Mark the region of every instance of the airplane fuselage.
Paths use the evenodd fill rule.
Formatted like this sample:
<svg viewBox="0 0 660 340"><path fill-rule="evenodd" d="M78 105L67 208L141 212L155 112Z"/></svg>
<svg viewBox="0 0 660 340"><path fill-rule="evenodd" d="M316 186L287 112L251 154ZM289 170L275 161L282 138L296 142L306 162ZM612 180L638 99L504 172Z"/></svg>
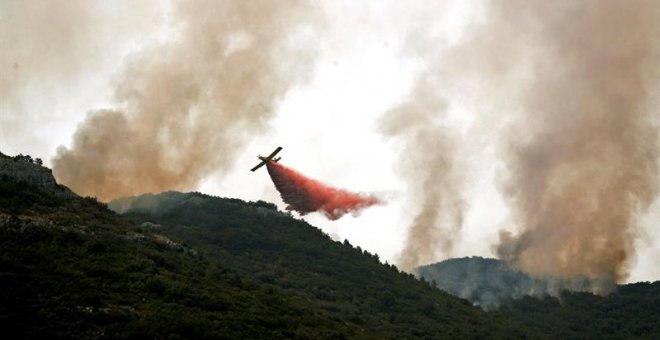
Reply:
<svg viewBox="0 0 660 340"><path fill-rule="evenodd" d="M282 150L282 147L277 147L269 156L263 157L265 156L258 155L257 157L260 161L261 162L251 169L251 171L254 171L261 167L269 162L277 162L282 158L280 157L274 157L276 154Z"/></svg>
<svg viewBox="0 0 660 340"><path fill-rule="evenodd" d="M259 154L258 159L264 162L270 161L277 162L281 159L281 157L277 157L270 159L269 159L266 157L260 155Z"/></svg>

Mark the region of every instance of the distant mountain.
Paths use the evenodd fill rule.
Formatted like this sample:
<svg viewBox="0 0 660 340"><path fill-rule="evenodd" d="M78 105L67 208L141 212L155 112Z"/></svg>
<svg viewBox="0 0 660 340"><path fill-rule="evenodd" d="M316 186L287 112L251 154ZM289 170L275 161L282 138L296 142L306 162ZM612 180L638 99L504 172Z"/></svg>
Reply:
<svg viewBox="0 0 660 340"><path fill-rule="evenodd" d="M633 338L660 339L660 281L622 285L611 287L611 294L600 296L585 292L595 285L607 285L607 282L597 282L587 279L563 280L556 278L538 279L511 268L505 261L490 258L470 257L445 260L439 263L418 268L417 274L437 287L456 296L464 298L483 308L522 322L527 326L538 331L563 339L608 338L629 339Z"/></svg>
<svg viewBox="0 0 660 340"><path fill-rule="evenodd" d="M63 197L29 178L4 177L0 178L0 326L4 338L308 338L463 338L544 337L541 333L498 315L486 313L462 300L435 289L390 265L382 264L377 257L349 244L334 242L319 229L279 211L270 203L213 197L197 193L170 192L158 195L147 195L113 202L109 205L126 213L120 216L92 198ZM36 170L41 165L30 163Z"/></svg>
<svg viewBox="0 0 660 340"><path fill-rule="evenodd" d="M580 278L569 280L555 277L539 278L534 278L527 274L512 268L505 261L489 258L473 257L449 259L435 264L420 267L416 269L417 275L434 284L439 288L453 295L466 299L474 304L487 310L500 307L503 303L526 296L542 297L547 296L558 296L562 291L569 290L575 292L581 292L598 290L605 291L611 291L615 288L613 283L606 281L599 281L586 278Z"/></svg>

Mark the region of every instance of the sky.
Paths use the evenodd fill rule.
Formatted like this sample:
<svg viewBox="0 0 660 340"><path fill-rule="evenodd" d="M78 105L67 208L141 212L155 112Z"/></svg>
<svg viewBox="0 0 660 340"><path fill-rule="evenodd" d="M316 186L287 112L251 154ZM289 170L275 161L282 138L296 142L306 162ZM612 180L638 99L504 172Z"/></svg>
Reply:
<svg viewBox="0 0 660 340"><path fill-rule="evenodd" d="M332 222L317 212L301 217L339 241L346 239L390 263L400 262L415 220L430 198L461 205L460 216L436 217L430 221L442 235L432 234L432 251L422 260L422 264L460 256L497 256L502 231L516 231L517 216L506 194L502 178L507 166L502 136L516 116L518 95L513 82L533 72L523 58L534 58L538 50L523 51L521 59L504 57L496 62L522 64L511 76L499 77L496 66L471 67L475 51L457 49L487 17L488 2L423 1L312 2L316 14L300 19L300 27L284 43L313 45L313 56L300 59L305 71L273 95L271 115L258 116L259 124L243 129L225 164L204 173L189 189L224 197L269 201L285 208L264 167L253 174L249 169L259 162L255 156L269 154L276 146L282 146L282 163L324 183L351 191L376 194L386 202ZM0 5L0 25L13 28L0 34L0 59L2 70L0 113L0 150L7 154L28 154L42 158L49 167L62 149L74 149L74 136L93 111L127 106L117 104L117 91L126 81L126 66L163 44L177 44L184 30L176 18L177 5L166 1L61 2L7 1ZM660 280L660 268L653 260L660 257L660 195L652 190L645 208L634 214L633 248L624 282ZM421 107L442 107L441 113L432 113L418 124L413 116L395 114L412 101ZM233 31L226 54L253 48L250 31ZM418 104L420 80L432 83L441 103ZM436 173L426 171L447 160L460 164ZM423 142L427 126L437 127L430 135L433 142ZM442 224L453 218L460 218L459 227ZM402 129L390 127L398 118L403 120Z"/></svg>

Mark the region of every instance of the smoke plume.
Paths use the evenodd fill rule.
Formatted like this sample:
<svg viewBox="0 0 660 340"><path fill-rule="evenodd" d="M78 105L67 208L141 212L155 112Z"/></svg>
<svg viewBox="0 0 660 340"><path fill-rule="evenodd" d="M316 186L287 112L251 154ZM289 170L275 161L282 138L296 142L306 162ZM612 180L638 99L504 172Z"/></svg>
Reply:
<svg viewBox="0 0 660 340"><path fill-rule="evenodd" d="M128 46L135 41L149 35L162 23L162 13L157 0L132 1L118 0L112 2L77 0L66 1L48 0L0 0L0 133L2 146L5 150L42 155L53 147L53 142L60 143L63 137L59 130L68 128L85 112L74 112L65 108L97 100L103 96L92 91L106 85L105 81L118 62L127 52Z"/></svg>
<svg viewBox="0 0 660 340"><path fill-rule="evenodd" d="M410 96L383 119L385 133L403 141L404 149L401 170L419 203L399 264L405 269L437 260L438 253L450 251L461 225L465 191L462 176L466 171L465 152L482 152L494 138L499 138L502 164L499 180L519 230L514 233L502 233L496 253L519 269L539 277L590 278L593 282L620 281L626 277L636 231L635 217L646 209L658 193L658 116L657 99L659 64L660 5L652 1L557 1L515 1L485 2L483 19L469 23L459 42L449 43L419 28L434 21L416 21L407 37L406 53L424 61L423 73ZM464 138L457 138L443 122L457 94L472 103L478 118Z"/></svg>
<svg viewBox="0 0 660 340"><path fill-rule="evenodd" d="M633 252L632 245L635 234L635 217L649 206L658 191L658 158L659 152L658 129L652 125L652 117L658 117L658 107L651 105L651 95L657 86L660 45L659 34L660 3L653 1L555 1L551 2L527 1L509 1L496 3L494 19L487 25L497 27L514 27L526 37L526 47L535 51L532 76L522 95L521 113L505 135L503 191L510 202L520 230L514 234L502 232L497 254L527 272L540 276L581 277L621 281L627 277L626 266Z"/></svg>
<svg viewBox="0 0 660 340"><path fill-rule="evenodd" d="M399 256L398 266L404 270L410 271L420 265L436 261L439 254L449 255L452 250L455 238L462 224L464 204L460 192L462 182L455 156L456 140L448 130L442 127L442 121L446 108L445 102L429 78L419 82L416 88L407 100L389 112L382 120L382 129L387 135L398 138L404 141L403 157L400 170L408 180L408 188L418 200L416 204L418 209L409 229L405 245Z"/></svg>
<svg viewBox="0 0 660 340"><path fill-rule="evenodd" d="M169 42L154 46L131 56L116 87L117 108L91 112L75 133L71 148L60 148L53 162L54 172L59 180L81 194L92 195L104 200L146 192L158 192L168 189L191 189L204 176L212 172L226 170L238 149L249 137L259 133L266 124L278 101L292 85L305 77L314 55L313 32L309 23L318 21L315 10L305 3L297 1L265 1L198 1L177 3L172 17L173 27L179 29Z"/></svg>
<svg viewBox="0 0 660 340"><path fill-rule="evenodd" d="M91 65L98 66L98 57L92 47L94 43L93 30L89 29L98 18L95 15L96 6L88 1L76 0L63 2L51 1L21 1L9 0L0 3L0 61L0 92L3 96L0 105L14 110L21 106L21 99L31 85L53 83L73 76L81 69Z"/></svg>
<svg viewBox="0 0 660 340"><path fill-rule="evenodd" d="M320 212L330 220L337 220L348 212L357 213L361 210L370 206L381 203L378 198L371 196L353 193L343 190L330 187L313 179L308 178L297 172L276 162L268 162L266 165L270 176L278 191L279 191L284 202L288 204L286 210L294 210L298 212L302 215L312 212Z"/></svg>

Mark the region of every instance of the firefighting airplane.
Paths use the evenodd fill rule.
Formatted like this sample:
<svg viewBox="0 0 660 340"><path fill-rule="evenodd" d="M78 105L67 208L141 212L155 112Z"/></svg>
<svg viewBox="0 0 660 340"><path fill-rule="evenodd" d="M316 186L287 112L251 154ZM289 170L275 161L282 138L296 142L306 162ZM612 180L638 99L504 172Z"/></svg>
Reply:
<svg viewBox="0 0 660 340"><path fill-rule="evenodd" d="M273 157L282 150L282 147L277 147L271 154L266 157L264 157L260 155L256 156L262 161L260 163L250 170L253 172L264 165L271 161L276 162L277 162L282 158L280 157Z"/></svg>

